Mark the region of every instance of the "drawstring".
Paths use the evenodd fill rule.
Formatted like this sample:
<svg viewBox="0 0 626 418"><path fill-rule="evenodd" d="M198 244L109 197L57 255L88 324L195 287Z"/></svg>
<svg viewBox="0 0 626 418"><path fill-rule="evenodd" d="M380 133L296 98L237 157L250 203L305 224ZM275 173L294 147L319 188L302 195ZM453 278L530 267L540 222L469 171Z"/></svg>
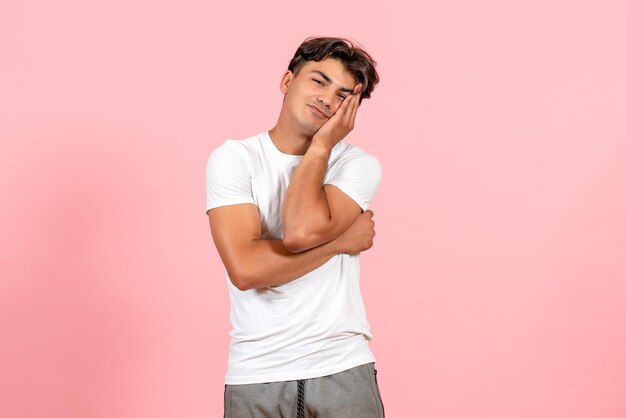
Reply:
<svg viewBox="0 0 626 418"><path fill-rule="evenodd" d="M303 380L298 380L297 383L297 418L305 418L304 403L304 387L305 381Z"/></svg>

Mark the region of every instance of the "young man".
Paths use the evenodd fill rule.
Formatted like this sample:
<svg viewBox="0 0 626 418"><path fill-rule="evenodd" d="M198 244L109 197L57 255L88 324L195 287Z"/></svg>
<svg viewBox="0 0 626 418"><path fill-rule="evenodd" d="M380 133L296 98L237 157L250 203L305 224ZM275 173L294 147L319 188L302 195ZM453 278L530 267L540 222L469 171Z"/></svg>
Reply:
<svg viewBox="0 0 626 418"><path fill-rule="evenodd" d="M297 50L280 82L283 103L276 127L245 139L227 140L213 151L207 162L207 209L213 239L226 270L231 306L232 331L224 399L225 417L355 417L364 418L385 416L373 366L375 359L368 346L371 335L359 288L359 253L373 246L374 229L373 214L368 208L380 183L381 169L377 159L356 146L340 141L353 129L357 110L363 98L368 98L379 80L375 67L376 63L365 51L340 38L308 38Z"/></svg>

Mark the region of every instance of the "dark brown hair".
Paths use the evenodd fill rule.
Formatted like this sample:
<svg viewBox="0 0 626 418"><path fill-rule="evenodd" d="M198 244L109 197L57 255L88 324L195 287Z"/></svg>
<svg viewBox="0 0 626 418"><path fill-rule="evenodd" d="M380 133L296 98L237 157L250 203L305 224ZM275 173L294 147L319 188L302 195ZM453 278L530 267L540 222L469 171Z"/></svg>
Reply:
<svg viewBox="0 0 626 418"><path fill-rule="evenodd" d="M370 98L372 92L379 81L379 76L375 69L376 61L364 50L360 47L355 45L356 43L344 38L328 37L309 37L299 46L287 68L296 76L307 61L321 61L327 58L334 58L342 61L348 71L357 79L357 83L362 83L363 87L360 99L360 103L363 99Z"/></svg>

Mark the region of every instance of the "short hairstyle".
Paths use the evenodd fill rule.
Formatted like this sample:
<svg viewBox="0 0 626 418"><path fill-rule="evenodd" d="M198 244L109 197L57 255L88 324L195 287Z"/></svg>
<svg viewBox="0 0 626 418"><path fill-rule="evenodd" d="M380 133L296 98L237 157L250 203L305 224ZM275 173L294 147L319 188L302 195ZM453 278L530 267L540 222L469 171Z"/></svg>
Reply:
<svg viewBox="0 0 626 418"><path fill-rule="evenodd" d="M375 67L377 63L365 50L358 46L355 46L356 43L344 38L330 37L309 37L298 47L287 68L296 76L307 61L321 61L328 58L334 58L342 61L346 68L357 80L357 82L362 84L362 90L359 104L363 99L370 98L372 92L379 81L379 77Z"/></svg>

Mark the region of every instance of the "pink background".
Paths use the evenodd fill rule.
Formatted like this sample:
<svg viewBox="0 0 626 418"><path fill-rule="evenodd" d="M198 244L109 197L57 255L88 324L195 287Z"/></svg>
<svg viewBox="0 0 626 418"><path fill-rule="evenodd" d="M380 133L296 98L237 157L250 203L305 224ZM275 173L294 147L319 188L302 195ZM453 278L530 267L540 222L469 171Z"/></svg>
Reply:
<svg viewBox="0 0 626 418"><path fill-rule="evenodd" d="M213 245L204 208L204 167L210 151L228 138L242 138L273 127L281 107L279 79L300 42L310 35L344 36L358 41L378 60L381 84L357 115L357 126L347 140L380 157L384 178L373 206L377 228L376 245L362 256L362 287L372 329L381 389L388 417L477 418L626 417L626 4L622 1L443 1L415 4L392 2L258 2L114 1L5 1L0 8L0 189L3 197L0 207L0 414L4 417L109 417L148 418L221 416L228 341L228 301L223 269Z"/></svg>

